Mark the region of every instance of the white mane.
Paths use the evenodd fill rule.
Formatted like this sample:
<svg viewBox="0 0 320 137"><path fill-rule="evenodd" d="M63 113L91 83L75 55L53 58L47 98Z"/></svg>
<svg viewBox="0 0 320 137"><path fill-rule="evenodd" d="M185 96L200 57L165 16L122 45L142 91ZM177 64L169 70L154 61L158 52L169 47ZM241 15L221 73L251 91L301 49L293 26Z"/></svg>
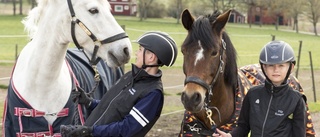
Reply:
<svg viewBox="0 0 320 137"><path fill-rule="evenodd" d="M28 35L31 40L36 32L37 32L38 28L38 24L40 20L43 13L44 8L48 3L48 1L46 0L37 0L37 2L38 6L34 8L29 12L27 17L22 20L23 25L24 23L25 29L24 29L28 34Z"/></svg>

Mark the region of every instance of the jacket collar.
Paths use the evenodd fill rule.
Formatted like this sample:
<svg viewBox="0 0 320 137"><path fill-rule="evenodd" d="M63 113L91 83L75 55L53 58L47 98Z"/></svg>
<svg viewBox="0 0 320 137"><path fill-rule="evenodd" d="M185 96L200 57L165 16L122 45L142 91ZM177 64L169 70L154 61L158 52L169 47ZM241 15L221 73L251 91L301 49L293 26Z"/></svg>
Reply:
<svg viewBox="0 0 320 137"><path fill-rule="evenodd" d="M286 83L279 86L274 86L270 81L266 79L265 82L265 88L267 89L268 93L272 93L273 90L273 94L276 96L280 96L281 95L289 88L288 81Z"/></svg>
<svg viewBox="0 0 320 137"><path fill-rule="evenodd" d="M140 68L139 69L136 65L132 64L132 75L134 79L134 81L136 81L144 79L154 79L161 78L162 76L162 72L161 70L157 70L159 71L154 75L149 75L144 69Z"/></svg>

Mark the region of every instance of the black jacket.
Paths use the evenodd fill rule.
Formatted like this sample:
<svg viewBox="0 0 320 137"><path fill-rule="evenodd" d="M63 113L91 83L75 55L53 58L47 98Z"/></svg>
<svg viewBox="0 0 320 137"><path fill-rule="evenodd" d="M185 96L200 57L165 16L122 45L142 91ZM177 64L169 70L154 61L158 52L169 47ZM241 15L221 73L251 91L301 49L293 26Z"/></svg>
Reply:
<svg viewBox="0 0 320 137"><path fill-rule="evenodd" d="M250 131L251 136L256 137L302 137L306 136L306 116L305 99L304 95L293 89L287 84L282 85L278 87L274 86L266 80L265 84L253 87L250 89L244 99L239 118L238 123L238 127L234 129L231 133L233 137L241 136L239 137L247 136Z"/></svg>
<svg viewBox="0 0 320 137"><path fill-rule="evenodd" d="M98 105L94 109L88 118L85 124L87 126L102 125L106 125L115 122L120 121L124 119L126 115L128 115L133 108L134 105L152 91L156 89L162 92L163 90L161 78L162 74L161 70L158 71L157 75L149 75L145 70L138 68L134 65L133 65L132 71L128 72L123 76L121 78L103 97ZM138 137L145 136L158 119L160 116L163 103L157 112L154 119L150 119L150 122L135 134L129 136L136 136ZM136 126L135 124L130 126Z"/></svg>

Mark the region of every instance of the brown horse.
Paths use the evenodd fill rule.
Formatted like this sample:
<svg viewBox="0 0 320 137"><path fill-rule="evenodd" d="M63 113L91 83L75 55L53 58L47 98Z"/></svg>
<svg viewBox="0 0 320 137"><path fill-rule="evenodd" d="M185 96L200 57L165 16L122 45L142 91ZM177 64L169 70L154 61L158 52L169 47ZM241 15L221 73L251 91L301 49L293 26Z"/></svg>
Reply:
<svg viewBox="0 0 320 137"><path fill-rule="evenodd" d="M229 132L236 126L236 121L239 115L243 98L251 86L263 83L265 78L261 71L259 65L249 65L238 69L236 59L237 56L236 51L228 35L224 30L225 26L228 21L231 10L221 14L217 12L207 16L201 16L196 19L195 20L188 10L182 12L182 21L184 28L188 31L188 35L182 45L181 50L184 56L183 71L186 77L183 91L181 95L181 100L186 110L184 118L182 122L180 136L210 136L214 132L216 127L217 127L224 131ZM311 119L309 112L308 113L307 136L315 136ZM289 77L290 85L301 92L304 92L297 80L292 76Z"/></svg>

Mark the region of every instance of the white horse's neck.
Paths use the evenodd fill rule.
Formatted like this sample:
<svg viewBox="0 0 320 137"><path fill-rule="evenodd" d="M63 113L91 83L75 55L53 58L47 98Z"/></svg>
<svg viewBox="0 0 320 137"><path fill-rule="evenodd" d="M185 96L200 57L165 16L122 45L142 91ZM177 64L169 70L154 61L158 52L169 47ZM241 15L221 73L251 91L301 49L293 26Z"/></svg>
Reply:
<svg viewBox="0 0 320 137"><path fill-rule="evenodd" d="M71 90L72 83L68 68L65 61L65 57L66 51L68 47L68 42L62 39L61 32L68 31L70 30L61 30L60 23L50 22L40 22L44 25L39 26L39 31L35 34L34 39L31 40L21 52L17 61L13 75L13 82L17 90L20 94L34 109L48 113L56 113L60 111L65 105L68 100ZM56 116L45 116L45 117L51 125L56 118ZM52 21L52 19L44 19L42 20Z"/></svg>
<svg viewBox="0 0 320 137"><path fill-rule="evenodd" d="M48 113L56 113L62 110L68 101L72 87L72 80L65 59L66 51L68 47L68 43L72 41L70 24L71 20L71 15L69 12L67 1L59 0L38 0L38 6L32 10L27 19L24 23L26 27L33 39L25 47L20 54L15 67L12 78L13 83L19 93L34 109ZM77 14L77 18L81 19L97 38L101 40L123 32L123 30L116 21L109 10L110 6L107 0L72 0L72 5L74 10ZM97 54L101 58L108 63L111 67L123 64L129 61L131 53L131 44L128 38L122 38L113 42L101 45ZM88 36L79 26L75 26L75 31L79 44L84 48L88 56L92 55L94 42ZM51 125L57 117L49 115L45 117Z"/></svg>

